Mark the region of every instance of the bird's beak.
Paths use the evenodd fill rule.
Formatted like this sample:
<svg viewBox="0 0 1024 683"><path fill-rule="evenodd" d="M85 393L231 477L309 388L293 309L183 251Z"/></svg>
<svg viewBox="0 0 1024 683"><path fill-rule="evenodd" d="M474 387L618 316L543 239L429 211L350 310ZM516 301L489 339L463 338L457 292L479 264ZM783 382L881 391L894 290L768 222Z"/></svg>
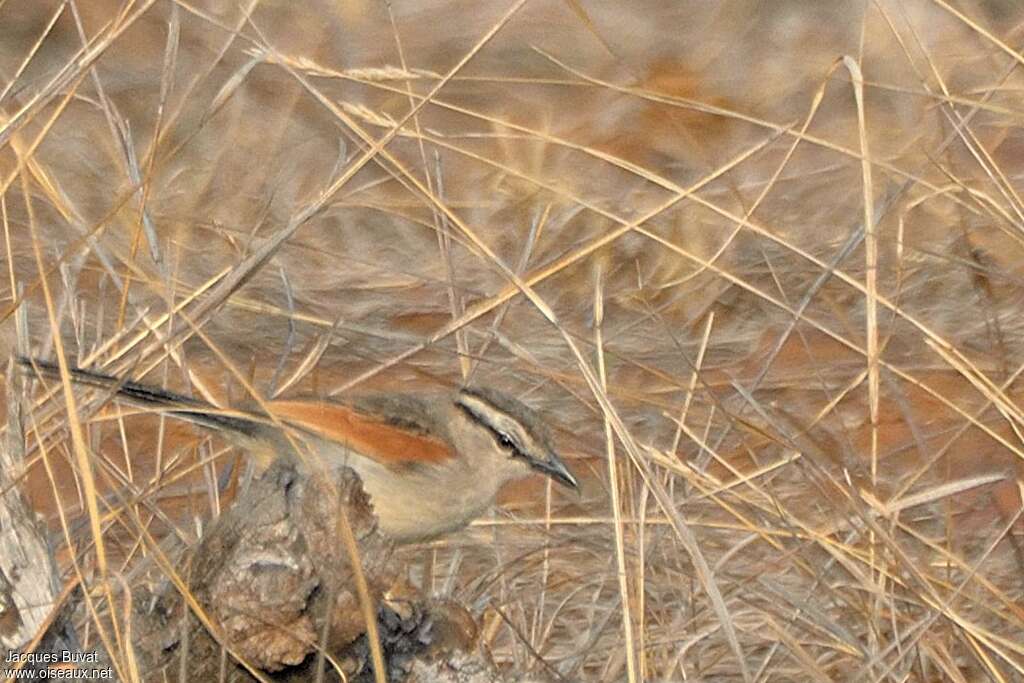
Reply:
<svg viewBox="0 0 1024 683"><path fill-rule="evenodd" d="M533 468L543 473L551 478L555 481L569 488L578 489L578 481L557 455L551 453L546 460L535 460L531 463Z"/></svg>

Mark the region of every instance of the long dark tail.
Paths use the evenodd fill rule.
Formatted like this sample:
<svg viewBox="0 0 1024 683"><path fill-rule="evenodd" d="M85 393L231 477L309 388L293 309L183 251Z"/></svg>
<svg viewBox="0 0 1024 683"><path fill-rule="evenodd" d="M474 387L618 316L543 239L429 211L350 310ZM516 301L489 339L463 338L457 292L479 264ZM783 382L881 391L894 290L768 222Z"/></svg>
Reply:
<svg viewBox="0 0 1024 683"><path fill-rule="evenodd" d="M134 404L160 408L175 416L213 429L228 430L247 435L253 434L259 423L255 420L225 414L212 404L159 388L91 370L69 366L70 379L77 384L107 390L118 397ZM55 363L34 358L18 357L18 363L30 373L49 379L61 380L60 367Z"/></svg>

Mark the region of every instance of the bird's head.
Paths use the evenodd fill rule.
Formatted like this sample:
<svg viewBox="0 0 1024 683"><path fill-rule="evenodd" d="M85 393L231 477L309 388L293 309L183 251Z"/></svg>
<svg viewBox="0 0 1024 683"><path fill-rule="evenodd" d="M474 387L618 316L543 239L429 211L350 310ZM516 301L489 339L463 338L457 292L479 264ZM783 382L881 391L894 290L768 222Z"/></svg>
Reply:
<svg viewBox="0 0 1024 683"><path fill-rule="evenodd" d="M499 457L513 478L521 478L533 472L543 473L559 483L573 489L578 488L577 480L554 450L545 424L537 413L516 399L497 391L476 388L460 390L455 403L464 417L467 428L485 436L493 454Z"/></svg>

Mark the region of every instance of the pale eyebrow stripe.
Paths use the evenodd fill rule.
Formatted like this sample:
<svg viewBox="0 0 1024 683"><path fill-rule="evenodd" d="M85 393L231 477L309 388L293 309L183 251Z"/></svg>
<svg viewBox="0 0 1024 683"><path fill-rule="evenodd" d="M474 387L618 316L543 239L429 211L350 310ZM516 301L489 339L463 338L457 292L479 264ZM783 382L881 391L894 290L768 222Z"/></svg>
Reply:
<svg viewBox="0 0 1024 683"><path fill-rule="evenodd" d="M513 417L509 415L503 410L481 397L474 394L469 394L460 397L456 403L473 421L489 430L496 437L506 437L513 441L513 445L518 452L525 454L529 451L527 443L535 441L525 428ZM500 426L487 419L486 414L472 407L474 402L491 410L509 424L510 429L502 430Z"/></svg>

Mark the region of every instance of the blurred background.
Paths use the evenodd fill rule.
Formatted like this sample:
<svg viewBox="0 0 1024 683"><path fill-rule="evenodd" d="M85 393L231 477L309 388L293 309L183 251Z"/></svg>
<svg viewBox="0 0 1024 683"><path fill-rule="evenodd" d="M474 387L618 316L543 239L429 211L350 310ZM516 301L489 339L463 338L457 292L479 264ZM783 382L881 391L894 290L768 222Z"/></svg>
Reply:
<svg viewBox="0 0 1024 683"><path fill-rule="evenodd" d="M77 362L219 401L247 399L246 382L263 393L343 395L347 392L483 385L510 391L544 413L584 490L576 497L535 479L506 492L501 509L454 538L402 551L419 587L466 603L480 619L483 644L499 662L585 681L1024 681L1024 433L1024 131L1024 6L1011 0L616 2L606 0L237 2L0 0L0 205L3 229L0 352L52 357L57 340ZM235 454L209 434L83 393L78 408L105 492L130 482L153 499L153 534L188 533L225 503L214 482ZM17 484L48 523L65 567L72 551L89 563L88 537L69 549L58 517L83 518L82 484L63 435L69 420L63 403L37 387L21 395L34 434L53 434L54 483L32 455ZM112 514L105 529L125 568L138 558L138 534Z"/></svg>

